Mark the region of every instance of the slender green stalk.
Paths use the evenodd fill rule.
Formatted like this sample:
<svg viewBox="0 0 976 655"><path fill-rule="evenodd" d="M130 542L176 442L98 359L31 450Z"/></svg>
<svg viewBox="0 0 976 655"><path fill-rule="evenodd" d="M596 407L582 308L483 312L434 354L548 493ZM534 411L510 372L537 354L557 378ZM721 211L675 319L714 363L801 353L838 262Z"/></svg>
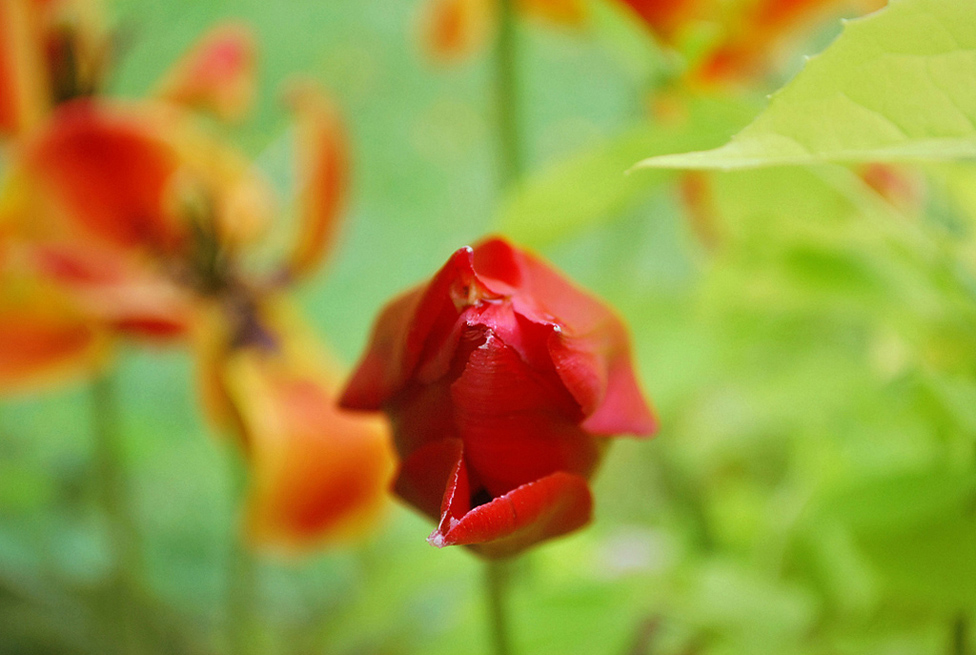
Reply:
<svg viewBox="0 0 976 655"><path fill-rule="evenodd" d="M950 649L951 655L970 655L968 620L965 613L960 612L954 620L952 626L952 639Z"/></svg>
<svg viewBox="0 0 976 655"><path fill-rule="evenodd" d="M494 560L487 562L485 571L486 595L492 655L513 655L514 651L511 644L511 638L508 603L509 597L509 581L510 563L505 560Z"/></svg>
<svg viewBox="0 0 976 655"><path fill-rule="evenodd" d="M518 54L514 0L498 0L498 32L495 57L495 88L498 137L500 181L504 189L520 180L523 172L520 148L521 143L518 118L517 68Z"/></svg>
<svg viewBox="0 0 976 655"><path fill-rule="evenodd" d="M515 0L497 0L498 14L498 31L495 49L495 93L500 186L505 189L522 180L523 168L519 119L518 84L518 48L516 28ZM485 586L490 636L493 655L513 655L511 640L508 608L509 572L510 562L503 560L492 560L485 565Z"/></svg>
<svg viewBox="0 0 976 655"><path fill-rule="evenodd" d="M234 531L231 537L231 544L228 558L226 600L227 642L229 655L249 655L256 652L257 568L253 553L238 531ZM247 483L247 472L239 450L233 444L228 448L230 464L233 506L238 509L243 505Z"/></svg>
<svg viewBox="0 0 976 655"><path fill-rule="evenodd" d="M113 567L111 576L101 598L101 606L106 653L134 653L140 651L138 607L138 592L143 566L138 535L131 507L130 482L126 469L119 407L114 377L111 371L107 371L92 380L91 389L95 470L100 502L108 522L108 538Z"/></svg>

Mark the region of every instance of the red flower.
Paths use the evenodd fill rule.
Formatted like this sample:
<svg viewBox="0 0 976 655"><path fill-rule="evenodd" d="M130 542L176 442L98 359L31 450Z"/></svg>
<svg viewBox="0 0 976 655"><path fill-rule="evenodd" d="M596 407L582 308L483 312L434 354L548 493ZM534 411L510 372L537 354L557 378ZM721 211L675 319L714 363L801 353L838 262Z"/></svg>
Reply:
<svg viewBox="0 0 976 655"><path fill-rule="evenodd" d="M386 411L392 420L397 448L403 460L395 488L400 497L440 523L428 540L436 546L467 545L489 558L512 555L536 543L578 529L590 520L592 501L587 479L594 471L608 443L602 438L624 433L647 435L655 431L655 420L638 387L630 361L630 348L624 325L601 303L575 288L544 263L496 238L458 250L432 280L393 301L381 313L369 348L340 400L346 408Z"/></svg>

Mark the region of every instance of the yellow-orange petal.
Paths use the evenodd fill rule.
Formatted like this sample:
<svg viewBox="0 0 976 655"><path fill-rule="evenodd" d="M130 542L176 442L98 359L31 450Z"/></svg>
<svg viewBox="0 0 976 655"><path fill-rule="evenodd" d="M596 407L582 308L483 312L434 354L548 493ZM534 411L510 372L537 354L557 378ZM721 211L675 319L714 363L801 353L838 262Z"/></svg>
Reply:
<svg viewBox="0 0 976 655"><path fill-rule="evenodd" d="M289 94L296 118L296 164L298 216L298 234L297 241L288 261L288 270L292 276L305 276L314 271L326 257L336 238L342 209L347 191L349 175L349 150L343 126L336 111L326 97L311 84L301 83L293 88Z"/></svg>
<svg viewBox="0 0 976 655"><path fill-rule="evenodd" d="M782 44L832 15L840 15L846 11L860 14L882 8L888 0L761 0L747 10L692 73L692 82L708 84L736 82L755 77L766 71L772 58Z"/></svg>
<svg viewBox="0 0 976 655"><path fill-rule="evenodd" d="M418 31L421 49L428 58L435 62L446 63L458 61L473 53L485 45L494 27L493 11L494 3L490 0L427 0L422 6L418 21Z"/></svg>
<svg viewBox="0 0 976 655"><path fill-rule="evenodd" d="M926 192L925 176L919 171L906 166L881 163L869 163L858 168L858 173L865 184L898 209L907 212L916 212L922 207Z"/></svg>
<svg viewBox="0 0 976 655"><path fill-rule="evenodd" d="M242 119L251 107L255 95L256 81L256 40L250 28L243 23L234 22L218 25L207 32L192 49L181 58L162 79L158 92L159 98L193 108L209 111L228 122Z"/></svg>
<svg viewBox="0 0 976 655"><path fill-rule="evenodd" d="M130 336L162 340L184 336L188 331L193 319L194 303L187 290L177 285L149 262L125 252L97 248L89 244L67 243L32 244L31 255L35 268L70 293L77 304L90 316L114 331Z"/></svg>
<svg viewBox="0 0 976 655"><path fill-rule="evenodd" d="M529 15L540 18L554 24L577 27L583 24L587 16L587 7L583 0L519 0L518 9Z"/></svg>
<svg viewBox="0 0 976 655"><path fill-rule="evenodd" d="M338 409L335 404L335 388L314 377L284 371L254 370L247 372L238 368L238 383L249 401L244 406L244 417L252 432L251 472L253 477L247 512L248 531L255 541L272 546L292 548L353 537L369 526L384 502L393 468L385 426L380 418L355 415Z"/></svg>
<svg viewBox="0 0 976 655"><path fill-rule="evenodd" d="M107 333L54 287L39 281L13 277L7 271L0 282L0 393L34 391L71 379L93 374L104 363L109 351Z"/></svg>
<svg viewBox="0 0 976 655"><path fill-rule="evenodd" d="M673 42L682 29L690 21L696 17L703 0L621 0L624 4L631 8L642 21L662 40L669 43Z"/></svg>
<svg viewBox="0 0 976 655"><path fill-rule="evenodd" d="M35 9L33 0L0 0L0 137L20 134L38 123L50 104L49 80L44 57L43 31L39 13Z"/></svg>
<svg viewBox="0 0 976 655"><path fill-rule="evenodd" d="M337 381L320 355L318 346L304 328L277 306L262 312L245 306L224 307L224 326L215 325L209 340L211 399L229 426L241 429L251 477L245 513L246 532L258 545L285 552L355 538L373 525L386 500L395 462L385 420L340 410L336 405Z"/></svg>

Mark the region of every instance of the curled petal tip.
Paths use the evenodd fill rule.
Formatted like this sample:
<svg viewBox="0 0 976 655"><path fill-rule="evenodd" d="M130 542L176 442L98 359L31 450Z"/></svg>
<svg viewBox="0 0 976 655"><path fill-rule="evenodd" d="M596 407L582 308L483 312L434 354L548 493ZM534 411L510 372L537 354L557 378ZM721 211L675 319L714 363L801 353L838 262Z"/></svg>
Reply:
<svg viewBox="0 0 976 655"><path fill-rule="evenodd" d="M297 194L299 221L297 241L289 260L288 268L291 275L307 275L317 268L327 256L335 241L339 230L341 213L349 180L349 148L344 127L337 110L325 94L312 82L301 80L291 83L285 94L286 101L294 112L296 121L296 164L298 183Z"/></svg>
<svg viewBox="0 0 976 655"><path fill-rule="evenodd" d="M493 26L491 11L491 3L484 0L427 0L422 6L421 13L418 20L418 32L421 49L430 60L437 63L452 63L463 59L479 49L486 43Z"/></svg>
<svg viewBox="0 0 976 655"><path fill-rule="evenodd" d="M439 530L436 530L428 536L427 541L429 544L439 549L446 547L449 545L444 537Z"/></svg>
<svg viewBox="0 0 976 655"><path fill-rule="evenodd" d="M256 49L255 37L247 25L235 22L218 25L205 34L200 40L171 70L160 85L159 96L166 100L198 109L210 111L224 120L233 121L241 119L249 109L255 93Z"/></svg>

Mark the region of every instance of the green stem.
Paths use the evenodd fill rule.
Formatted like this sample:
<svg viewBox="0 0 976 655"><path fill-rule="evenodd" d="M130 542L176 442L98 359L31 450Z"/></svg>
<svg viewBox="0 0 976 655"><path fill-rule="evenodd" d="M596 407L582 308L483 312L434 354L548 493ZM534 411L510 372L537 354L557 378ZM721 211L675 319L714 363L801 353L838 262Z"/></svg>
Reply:
<svg viewBox="0 0 976 655"><path fill-rule="evenodd" d="M228 651L229 655L249 655L256 651L256 609L257 567L253 553L238 531L234 531L231 537L231 547L228 555L226 609ZM235 511L242 507L245 499L247 480L247 472L238 449L231 445L229 454L232 488L232 500Z"/></svg>
<svg viewBox="0 0 976 655"><path fill-rule="evenodd" d="M514 651L511 645L511 638L508 607L510 562L503 560L494 560L487 562L485 571L486 595L492 655L512 655Z"/></svg>
<svg viewBox="0 0 976 655"><path fill-rule="evenodd" d="M520 139L518 118L517 67L518 56L514 0L498 0L498 32L495 57L495 86L500 172L501 183L504 188L516 183L521 179L523 171L520 150Z"/></svg>
<svg viewBox="0 0 976 655"><path fill-rule="evenodd" d="M139 650L137 607L139 582L143 566L140 554L138 534L130 504L130 481L127 474L116 385L111 371L106 371L94 379L91 386L94 453L99 499L108 521L108 538L113 567L112 572L101 601L104 635L107 653L133 653Z"/></svg>
<svg viewBox="0 0 976 655"><path fill-rule="evenodd" d="M951 655L969 655L969 637L968 622L966 614L961 612L954 618L952 626L952 634Z"/></svg>

